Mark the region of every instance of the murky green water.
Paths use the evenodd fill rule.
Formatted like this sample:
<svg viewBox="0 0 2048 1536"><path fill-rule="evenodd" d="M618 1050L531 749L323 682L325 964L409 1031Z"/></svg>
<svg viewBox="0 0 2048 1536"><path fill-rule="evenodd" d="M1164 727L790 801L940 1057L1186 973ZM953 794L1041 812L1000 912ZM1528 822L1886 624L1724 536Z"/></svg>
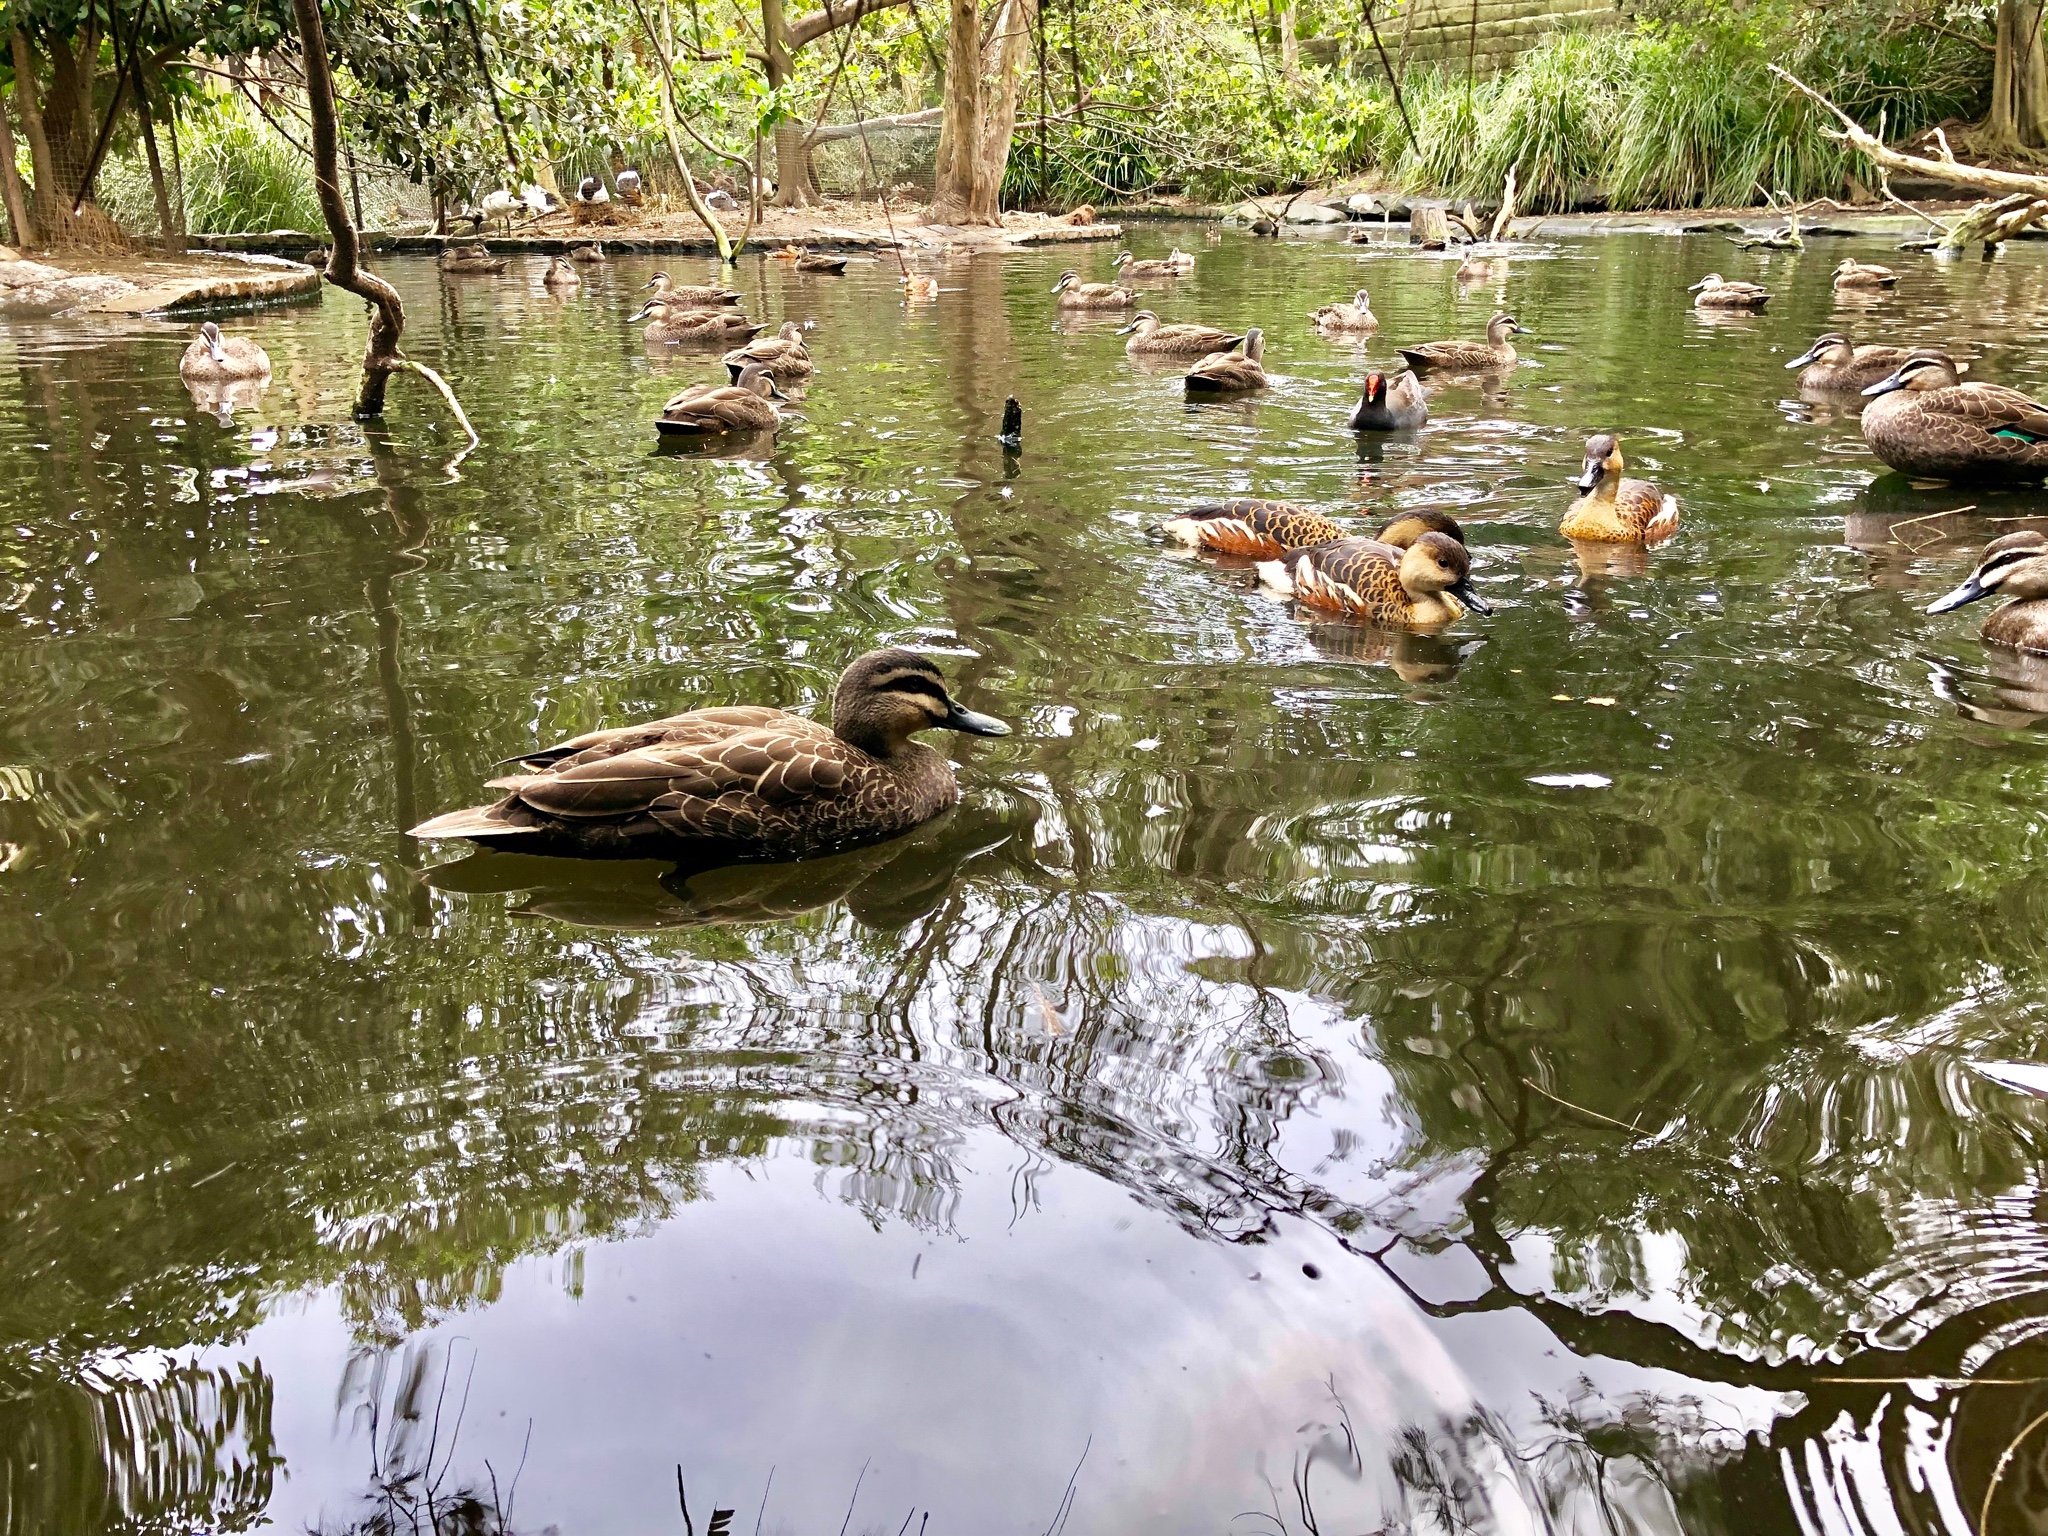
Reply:
<svg viewBox="0 0 2048 1536"><path fill-rule="evenodd" d="M362 318L344 297L253 321L278 369L261 411L224 432L182 396L170 327L15 325L0 397L0 990L0 1466L8 1531L331 1529L371 1514L377 1481L510 1503L514 1528L579 1536L675 1529L678 1461L697 1524L730 1505L742 1530L996 1532L1072 1531L1967 1532L2004 1446L2047 1406L2048 1242L2038 1219L2048 1114L1968 1066L2039 1051L2048 965L2048 684L1984 652L1973 611L1924 617L1982 541L2048 500L1876 484L1853 419L1796 408L1783 362L1823 329L1963 343L1983 376L2048 393L2048 258L1913 268L1895 299L1838 312L1825 249L1764 266L1709 238L1613 237L1514 264L1505 291L1534 338L1507 386L1445 385L1420 440L1363 448L1344 430L1360 354L1310 337L1301 316L1365 282L1391 342L1478 332L1495 301L1438 261L1316 242L1211 247L1163 313L1268 328L1275 389L1252 405L1199 407L1126 362L1109 320L1058 321L1045 294L1067 253L953 262L938 303L906 312L884 267L822 280L751 260L738 278L756 315L812 317L821 375L768 458L659 456L650 417L704 363L649 354L623 322L655 260L618 261L562 302L527 261L495 282L396 261L415 354L447 370L487 440L453 475L439 407L403 379L386 429L346 421ZM893 640L940 654L963 699L1020 726L1007 742L952 740L966 801L918 837L788 876L549 864L413 846L398 829L478 797L491 762L572 731L714 702L820 702L852 655ZM1301 618L1147 532L1199 497L1250 490L1369 519L1415 504L1455 509L1496 612L1428 645ZM1611 428L1686 506L1683 533L1640 567L1585 571L1554 532L1586 434ZM1710 266L1781 290L1766 318L1703 321L1681 290ZM2003 1475L1993 1528L2048 1529L2039 1431ZM1012 474L990 436L1005 392L1026 403L1028 448Z"/></svg>

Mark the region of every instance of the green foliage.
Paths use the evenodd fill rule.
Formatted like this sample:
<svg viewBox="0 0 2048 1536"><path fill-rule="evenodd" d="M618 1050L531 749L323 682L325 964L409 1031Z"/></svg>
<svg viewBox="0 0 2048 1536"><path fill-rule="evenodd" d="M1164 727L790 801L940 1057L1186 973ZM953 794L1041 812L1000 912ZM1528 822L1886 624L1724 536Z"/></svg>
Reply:
<svg viewBox="0 0 2048 1536"><path fill-rule="evenodd" d="M179 132L188 227L195 233L250 233L282 228L313 232L324 230L309 164L299 152L238 106L232 98L213 98L200 113L184 118ZM123 227L131 230L154 231L158 220L145 158L136 150L108 161L98 181L100 201Z"/></svg>

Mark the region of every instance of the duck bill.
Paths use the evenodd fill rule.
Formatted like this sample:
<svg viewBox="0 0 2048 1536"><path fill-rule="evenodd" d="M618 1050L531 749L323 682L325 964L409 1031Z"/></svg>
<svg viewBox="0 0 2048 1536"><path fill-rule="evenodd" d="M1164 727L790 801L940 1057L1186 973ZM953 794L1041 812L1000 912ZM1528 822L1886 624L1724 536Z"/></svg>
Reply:
<svg viewBox="0 0 2048 1536"><path fill-rule="evenodd" d="M655 311L655 306L651 302L629 317L628 324L637 323L651 317Z"/></svg>
<svg viewBox="0 0 2048 1536"><path fill-rule="evenodd" d="M941 724L943 728L966 734L990 738L1005 737L1011 734L1011 727L1001 720L966 709L958 704L953 702L950 714Z"/></svg>
<svg viewBox="0 0 2048 1536"><path fill-rule="evenodd" d="M209 343L210 356L217 363L225 363L226 356L222 342L217 339Z"/></svg>
<svg viewBox="0 0 2048 1536"><path fill-rule="evenodd" d="M1938 614L1948 612L1992 595L1993 589L1982 585L1974 572L1965 582L1929 605L1925 611L1929 614Z"/></svg>
<svg viewBox="0 0 2048 1536"><path fill-rule="evenodd" d="M1479 615L1490 615L1492 611L1491 605L1481 597L1467 579L1459 582L1448 590L1466 607Z"/></svg>
<svg viewBox="0 0 2048 1536"><path fill-rule="evenodd" d="M1596 488L1604 476L1605 472L1604 464L1598 460L1588 460L1585 465L1581 475L1568 482L1583 493L1590 493Z"/></svg>
<svg viewBox="0 0 2048 1536"><path fill-rule="evenodd" d="M1877 397L1904 388L1906 382L1900 373L1894 374L1862 390L1861 393L1866 397Z"/></svg>
<svg viewBox="0 0 2048 1536"><path fill-rule="evenodd" d="M1818 347L1814 347L1787 362L1784 367L1789 370L1802 369L1815 363L1820 355Z"/></svg>
<svg viewBox="0 0 2048 1536"><path fill-rule="evenodd" d="M1686 291L1691 292L1698 292L1704 290L1708 285L1705 279L1688 286Z"/></svg>
<svg viewBox="0 0 2048 1536"><path fill-rule="evenodd" d="M1510 325L1510 333L1520 335L1530 335L1534 333L1528 328L1518 323Z"/></svg>
<svg viewBox="0 0 2048 1536"><path fill-rule="evenodd" d="M1138 322L1135 320L1125 326L1117 330L1114 335L1121 336L1133 333L1138 329Z"/></svg>

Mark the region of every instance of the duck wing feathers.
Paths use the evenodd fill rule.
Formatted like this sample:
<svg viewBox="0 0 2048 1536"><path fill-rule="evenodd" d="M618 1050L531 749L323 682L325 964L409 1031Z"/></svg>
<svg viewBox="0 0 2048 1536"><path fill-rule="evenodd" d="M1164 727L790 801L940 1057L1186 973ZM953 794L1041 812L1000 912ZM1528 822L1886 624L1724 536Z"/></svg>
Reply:
<svg viewBox="0 0 2048 1536"><path fill-rule="evenodd" d="M584 733L554 745L501 761L500 766L523 763L537 769L593 761L631 751L666 745L688 745L718 740L739 732L781 723L790 729L808 727L829 736L829 729L805 718L767 706L735 706L703 709L623 727L604 728Z"/></svg>
<svg viewBox="0 0 2048 1536"><path fill-rule="evenodd" d="M1220 503L1196 505L1165 527L1168 534L1203 549L1264 559L1278 559L1289 550L1340 541L1346 536L1342 527L1323 515L1282 500L1263 498L1233 498Z"/></svg>
<svg viewBox="0 0 2048 1536"><path fill-rule="evenodd" d="M1449 340L1421 344L1414 347L1396 349L1413 370L1419 372L1433 369L1443 371L1488 371L1503 368L1513 361L1512 348L1498 350L1485 343L1460 340Z"/></svg>
<svg viewBox="0 0 2048 1536"><path fill-rule="evenodd" d="M1192 366L1184 381L1186 389L1192 393L1217 393L1249 391L1266 388L1268 381L1260 363L1235 352L1212 352Z"/></svg>
<svg viewBox="0 0 2048 1536"><path fill-rule="evenodd" d="M1182 323L1157 327L1148 334L1133 336L1126 350L1142 353L1148 352L1201 357L1211 353L1225 352L1243 342L1243 334L1228 332L1200 324Z"/></svg>

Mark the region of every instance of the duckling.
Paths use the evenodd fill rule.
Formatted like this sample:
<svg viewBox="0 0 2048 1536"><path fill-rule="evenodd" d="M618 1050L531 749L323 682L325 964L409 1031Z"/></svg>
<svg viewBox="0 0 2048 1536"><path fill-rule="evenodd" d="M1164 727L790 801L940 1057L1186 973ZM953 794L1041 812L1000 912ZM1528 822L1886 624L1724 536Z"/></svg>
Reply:
<svg viewBox="0 0 2048 1536"><path fill-rule="evenodd" d="M601 244L589 244L572 249L569 253L569 261L585 264L593 264L602 263L605 259Z"/></svg>
<svg viewBox="0 0 2048 1536"><path fill-rule="evenodd" d="M1158 280L1175 277L1181 274L1171 261L1163 259L1136 260L1130 251L1124 250L1117 253L1113 261L1119 282Z"/></svg>
<svg viewBox="0 0 2048 1536"><path fill-rule="evenodd" d="M1379 371L1367 372L1361 398L1346 424L1354 432L1411 430L1425 424L1429 418L1427 400L1414 372L1404 367L1390 380Z"/></svg>
<svg viewBox="0 0 2048 1536"><path fill-rule="evenodd" d="M1674 535L1680 523L1680 506L1676 497L1662 493L1654 483L1624 476L1625 465L1617 437L1603 432L1586 440L1583 474L1572 482L1582 493L1568 508L1559 530L1568 539L1596 543L1655 545Z"/></svg>
<svg viewBox="0 0 2048 1536"><path fill-rule="evenodd" d="M1488 322L1485 344L1455 339L1396 349L1416 373L1433 370L1448 372L1475 372L1504 371L1516 365L1517 353L1509 338L1516 334L1530 334L1512 315L1499 311Z"/></svg>
<svg viewBox="0 0 2048 1536"><path fill-rule="evenodd" d="M1917 349L1892 375L1862 390L1873 402L1862 411L1863 435L1877 457L1894 469L1917 479L1997 484L2038 481L2048 476L2048 406L2003 385L1959 382L1957 365L1943 352Z"/></svg>
<svg viewBox="0 0 2048 1536"><path fill-rule="evenodd" d="M809 378L816 371L803 338L803 328L796 322L788 319L774 336L758 337L745 345L724 354L721 360L727 368L734 383L738 383L745 368L751 364L758 364L779 383L797 382Z"/></svg>
<svg viewBox="0 0 2048 1536"><path fill-rule="evenodd" d="M1297 548L1338 543L1349 537L1343 527L1326 516L1282 500L1262 498L1234 498L1223 502L1199 505L1161 526L1158 533L1170 541L1200 550L1274 560ZM1448 515L1432 510L1420 510L1398 515L1375 535L1376 541L1405 551L1424 533L1437 532L1463 543L1461 527Z"/></svg>
<svg viewBox="0 0 2048 1536"><path fill-rule="evenodd" d="M179 366L180 378L188 382L211 383L244 380L268 379L272 372L271 362L263 348L246 337L226 338L214 322L208 321L201 325L197 339L190 343L181 356Z"/></svg>
<svg viewBox="0 0 2048 1536"><path fill-rule="evenodd" d="M800 273L824 275L843 275L850 259L843 255L807 253L796 259L794 270Z"/></svg>
<svg viewBox="0 0 2048 1536"><path fill-rule="evenodd" d="M905 299L915 301L937 299L940 289L937 277L916 273L906 273L899 280L904 289Z"/></svg>
<svg viewBox="0 0 2048 1536"><path fill-rule="evenodd" d="M1368 291L1361 287L1355 293L1353 301L1324 304L1308 316L1316 329L1326 335L1356 335L1375 332L1380 324L1371 309Z"/></svg>
<svg viewBox="0 0 2048 1536"><path fill-rule="evenodd" d="M1148 309L1139 311L1130 323L1115 333L1120 336L1130 336L1125 349L1130 356L1201 357L1233 347L1245 340L1243 333L1231 333L1209 326L1190 323L1162 325L1156 313Z"/></svg>
<svg viewBox="0 0 2048 1536"><path fill-rule="evenodd" d="M444 248L438 259L439 269L445 273L463 275L500 273L506 269L508 259L493 255L483 244Z"/></svg>
<svg viewBox="0 0 2048 1536"><path fill-rule="evenodd" d="M1242 349L1231 348L1210 353L1194 364L1183 380L1187 395L1213 396L1254 392L1268 387L1268 380L1262 368L1264 342L1262 329L1255 326L1247 329L1242 341Z"/></svg>
<svg viewBox="0 0 2048 1536"><path fill-rule="evenodd" d="M551 260L542 280L543 285L552 288L572 288L580 286L581 279L575 267L561 257L556 257Z"/></svg>
<svg viewBox="0 0 2048 1536"><path fill-rule="evenodd" d="M1938 615L1995 594L2013 599L1988 616L1979 635L1986 643L2048 655L2048 535L2030 530L2006 535L1987 544L1976 570L1958 587L1929 605L1926 612Z"/></svg>
<svg viewBox="0 0 2048 1536"><path fill-rule="evenodd" d="M1853 346L1845 335L1830 332L1817 338L1806 352L1784 364L1785 368L1803 370L1799 382L1803 391L1858 391L1891 375L1909 356L1907 349L1882 345Z"/></svg>
<svg viewBox="0 0 2048 1536"><path fill-rule="evenodd" d="M1308 606L1344 612L1379 624L1424 627L1452 623L1468 610L1484 614L1491 608L1470 585L1470 558L1463 544L1444 533L1422 532L1406 550L1373 540L1351 538L1294 550L1279 560L1261 562L1257 568L1261 585Z"/></svg>
<svg viewBox="0 0 2048 1536"><path fill-rule="evenodd" d="M1867 291L1889 289L1896 286L1898 278L1894 270L1881 265L1860 263L1851 258L1844 258L1834 271L1833 287L1837 290L1860 290Z"/></svg>
<svg viewBox="0 0 2048 1536"><path fill-rule="evenodd" d="M1063 271L1052 293L1058 296L1058 307L1063 310L1126 309L1137 301L1137 295L1131 290L1111 283L1082 283L1076 270L1071 268Z"/></svg>
<svg viewBox="0 0 2048 1536"><path fill-rule="evenodd" d="M685 308L705 308L739 305L743 296L738 292L714 285L699 286L675 284L666 271L659 271L643 286L641 291L652 290L656 298L671 302Z"/></svg>
<svg viewBox="0 0 2048 1536"><path fill-rule="evenodd" d="M629 319L629 325L652 319L643 332L644 339L651 343L675 344L689 342L710 343L746 341L762 329L761 325L750 321L738 310L693 308L661 298L653 298Z"/></svg>
<svg viewBox="0 0 2048 1536"><path fill-rule="evenodd" d="M1192 254L1175 247L1170 248L1169 256L1164 261L1178 275L1190 275L1196 268L1196 257Z"/></svg>
<svg viewBox="0 0 2048 1536"><path fill-rule="evenodd" d="M438 816L410 830L418 839L467 838L498 848L593 857L649 857L679 854L790 859L890 837L928 820L957 801L960 792L950 763L911 736L935 728L992 738L1009 735L1007 724L958 705L930 659L892 647L862 656L843 672L834 697L830 726L776 709L753 706L703 709L628 727L597 730L516 759L527 769L489 781L505 794L498 802Z"/></svg>
<svg viewBox="0 0 2048 1536"><path fill-rule="evenodd" d="M1772 296L1767 290L1753 283L1725 280L1719 273L1709 273L1687 290L1695 293L1694 308L1711 309L1761 311Z"/></svg>
<svg viewBox="0 0 2048 1536"><path fill-rule="evenodd" d="M668 400L656 424L663 435L702 436L735 432L762 432L775 430L781 419L773 399L784 398L765 365L752 361L741 368L736 383L726 385L696 384Z"/></svg>

